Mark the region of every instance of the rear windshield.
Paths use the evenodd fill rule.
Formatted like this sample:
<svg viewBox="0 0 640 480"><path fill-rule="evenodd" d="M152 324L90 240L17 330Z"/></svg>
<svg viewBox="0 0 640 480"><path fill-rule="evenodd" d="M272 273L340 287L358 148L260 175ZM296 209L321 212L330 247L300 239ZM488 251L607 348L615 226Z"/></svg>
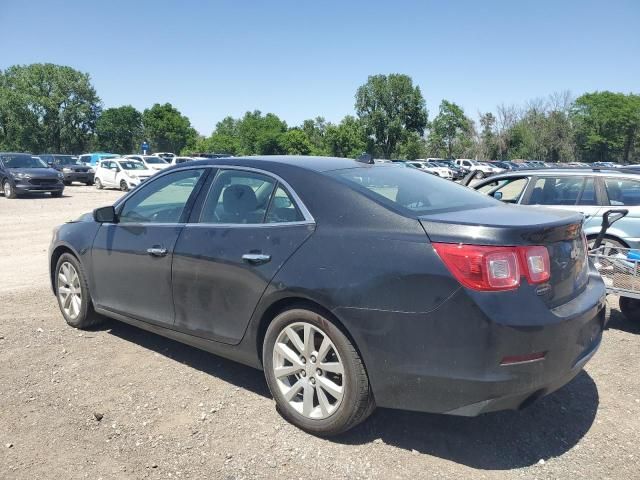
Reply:
<svg viewBox="0 0 640 480"><path fill-rule="evenodd" d="M356 168L332 171L328 173L371 198L388 206L403 209L408 213L419 215L466 209L481 208L494 205L496 200L459 184L416 169L406 168L399 168L395 166L377 166L368 168Z"/></svg>
<svg viewBox="0 0 640 480"><path fill-rule="evenodd" d="M149 157L145 157L145 162L149 164L163 164L167 163L166 161L159 157L153 156Z"/></svg>

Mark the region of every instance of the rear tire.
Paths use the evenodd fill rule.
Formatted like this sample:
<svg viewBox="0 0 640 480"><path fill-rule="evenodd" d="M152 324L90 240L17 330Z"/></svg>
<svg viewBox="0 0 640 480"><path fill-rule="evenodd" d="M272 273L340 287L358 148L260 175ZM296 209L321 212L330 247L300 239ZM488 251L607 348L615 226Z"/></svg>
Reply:
<svg viewBox="0 0 640 480"><path fill-rule="evenodd" d="M102 190L104 187L100 179L101 178L96 178L95 181L95 185L97 189Z"/></svg>
<svg viewBox="0 0 640 480"><path fill-rule="evenodd" d="M61 312L67 323L74 328L85 329L95 326L104 321L105 318L95 312L90 294L86 275L82 266L75 256L65 252L58 260L56 265L55 276L56 295Z"/></svg>
<svg viewBox="0 0 640 480"><path fill-rule="evenodd" d="M61 191L54 191L56 192L51 192L51 196L57 198L62 197L63 192Z"/></svg>
<svg viewBox="0 0 640 480"><path fill-rule="evenodd" d="M485 173L483 171L479 170L477 172L476 170L475 178L478 179L483 179L485 177Z"/></svg>
<svg viewBox="0 0 640 480"><path fill-rule="evenodd" d="M619 297L619 306L621 311L628 320L636 323L640 323L640 300L628 297Z"/></svg>
<svg viewBox="0 0 640 480"><path fill-rule="evenodd" d="M92 181L90 182L89 182L84 183L88 186L93 186L94 184L94 182Z"/></svg>
<svg viewBox="0 0 640 480"><path fill-rule="evenodd" d="M280 413L286 420L307 432L321 436L331 436L345 432L366 419L376 407L366 371L359 354L352 343L339 328L321 314L310 310L297 308L282 312L272 321L267 330L263 345L263 364L267 383Z"/></svg>

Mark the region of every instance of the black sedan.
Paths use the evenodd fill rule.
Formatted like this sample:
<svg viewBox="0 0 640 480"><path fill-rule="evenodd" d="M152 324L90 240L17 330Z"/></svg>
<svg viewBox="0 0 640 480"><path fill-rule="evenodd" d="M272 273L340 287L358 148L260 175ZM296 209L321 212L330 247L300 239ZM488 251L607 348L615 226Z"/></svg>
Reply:
<svg viewBox="0 0 640 480"><path fill-rule="evenodd" d="M588 262L580 215L507 205L444 179L391 164L368 164L346 159L307 157L263 157L204 160L165 169L111 206L101 208L55 230L50 250L51 283L65 320L74 327L88 328L108 316L263 370L281 414L294 424L317 435L339 434L362 421L378 406L471 416L495 410L520 408L559 388L573 378L598 349L604 325L604 284Z"/></svg>
<svg viewBox="0 0 640 480"><path fill-rule="evenodd" d="M0 152L0 184L5 198L12 199L24 194L49 192L53 197L61 197L64 189L63 179L63 175L54 169L48 167L40 158L24 153L6 153Z"/></svg>
<svg viewBox="0 0 640 480"><path fill-rule="evenodd" d="M57 170L63 174L63 183L68 186L75 182L83 183L89 186L94 185L94 177L95 169L80 162L76 156L59 154L41 154L37 156L44 161L51 167Z"/></svg>

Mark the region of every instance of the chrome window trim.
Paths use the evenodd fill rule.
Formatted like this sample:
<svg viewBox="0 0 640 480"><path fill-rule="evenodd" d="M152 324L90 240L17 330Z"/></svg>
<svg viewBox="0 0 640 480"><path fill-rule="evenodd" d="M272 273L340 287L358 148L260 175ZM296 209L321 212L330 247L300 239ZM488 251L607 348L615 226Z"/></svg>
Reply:
<svg viewBox="0 0 640 480"><path fill-rule="evenodd" d="M117 200L114 204L116 211L125 203L129 196L164 176L175 172L198 169L218 169L246 171L265 175L274 179L283 186L291 197L302 214L305 220L290 222L239 224L233 223L153 223L149 222L131 223L124 223L123 225L131 226L135 225L140 226L190 226L233 228L231 227L252 228L306 225L315 225L316 223L314 218L290 184L277 174L252 167L245 167L233 165L196 165L189 163L183 167L179 167L166 172L162 170L153 175L133 189L126 195ZM216 179L214 178L209 187L211 188ZM119 223L112 225L121 225Z"/></svg>
<svg viewBox="0 0 640 480"><path fill-rule="evenodd" d="M218 174L222 170L232 170L245 171L264 175L276 181L276 189L278 183L285 188L287 194L291 196L293 201L304 217L304 220L291 222L280 222L266 223L266 222L246 224L224 223L214 223L202 222L190 223L187 225L220 226L230 227L235 226L254 227L271 226L294 225L304 225L315 224L315 220L300 198L290 184L283 179L278 175L268 171L251 167L220 165L208 165L209 167L219 169ZM216 175L209 188L208 196L218 176Z"/></svg>

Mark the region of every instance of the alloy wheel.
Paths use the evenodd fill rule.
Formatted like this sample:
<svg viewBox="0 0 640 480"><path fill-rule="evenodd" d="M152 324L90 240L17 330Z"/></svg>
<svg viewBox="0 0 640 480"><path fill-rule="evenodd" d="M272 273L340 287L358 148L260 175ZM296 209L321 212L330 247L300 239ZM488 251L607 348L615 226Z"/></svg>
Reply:
<svg viewBox="0 0 640 480"><path fill-rule="evenodd" d="M280 333L273 348L273 372L278 386L285 399L294 410L305 417L313 419L324 419L330 416L340 407L345 391L346 379L344 366L336 347L327 334L320 329L306 322L297 322L287 325Z"/></svg>
<svg viewBox="0 0 640 480"><path fill-rule="evenodd" d="M7 199L11 194L11 186L8 181L5 181L3 188L4 194Z"/></svg>
<svg viewBox="0 0 640 480"><path fill-rule="evenodd" d="M75 320L81 312L82 300L82 292L79 275L74 266L68 262L61 263L58 273L58 295L63 311L71 320Z"/></svg>

